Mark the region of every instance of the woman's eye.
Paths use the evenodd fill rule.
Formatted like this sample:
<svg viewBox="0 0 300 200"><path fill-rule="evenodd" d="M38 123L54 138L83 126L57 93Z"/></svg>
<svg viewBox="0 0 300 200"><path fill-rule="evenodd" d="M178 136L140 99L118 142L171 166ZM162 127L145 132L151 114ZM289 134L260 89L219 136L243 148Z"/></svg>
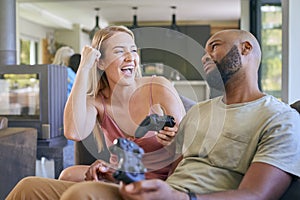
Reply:
<svg viewBox="0 0 300 200"><path fill-rule="evenodd" d="M120 54L118 53L123 53L125 51L121 50L116 50L115 53Z"/></svg>
<svg viewBox="0 0 300 200"><path fill-rule="evenodd" d="M132 52L137 52L137 49L133 49Z"/></svg>

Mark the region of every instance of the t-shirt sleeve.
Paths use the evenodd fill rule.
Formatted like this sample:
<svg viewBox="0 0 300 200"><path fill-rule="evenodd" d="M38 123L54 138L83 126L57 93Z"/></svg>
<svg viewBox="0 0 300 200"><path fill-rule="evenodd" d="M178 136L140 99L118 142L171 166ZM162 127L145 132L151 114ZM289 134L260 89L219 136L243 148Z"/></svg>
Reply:
<svg viewBox="0 0 300 200"><path fill-rule="evenodd" d="M259 142L257 151L254 157L253 162L261 162L269 164L274 166L286 172L294 175L300 177L300 119L299 114L293 110L278 114L271 119L264 131Z"/></svg>

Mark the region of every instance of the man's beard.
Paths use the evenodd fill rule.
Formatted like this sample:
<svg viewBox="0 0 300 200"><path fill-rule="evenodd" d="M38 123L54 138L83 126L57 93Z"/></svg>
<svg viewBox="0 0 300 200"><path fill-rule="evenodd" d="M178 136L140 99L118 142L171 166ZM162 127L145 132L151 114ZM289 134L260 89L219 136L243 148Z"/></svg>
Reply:
<svg viewBox="0 0 300 200"><path fill-rule="evenodd" d="M224 57L220 62L215 62L216 66L212 71L208 73L206 78L209 85L211 87L220 91L224 91L225 87L224 87L233 75L238 72L241 67L242 67L241 60L238 49L236 45L235 44L232 48Z"/></svg>
<svg viewBox="0 0 300 200"><path fill-rule="evenodd" d="M224 83L223 83L221 75L218 69L217 68L216 66L214 69L207 74L206 79L207 82L210 87L211 88L216 90L222 93L225 91Z"/></svg>

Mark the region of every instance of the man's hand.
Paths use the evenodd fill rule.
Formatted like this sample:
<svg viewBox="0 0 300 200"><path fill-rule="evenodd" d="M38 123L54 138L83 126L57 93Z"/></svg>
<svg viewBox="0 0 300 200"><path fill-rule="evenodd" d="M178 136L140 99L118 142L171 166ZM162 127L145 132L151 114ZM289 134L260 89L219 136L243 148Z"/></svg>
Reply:
<svg viewBox="0 0 300 200"><path fill-rule="evenodd" d="M148 180L140 181L129 184L126 185L121 183L120 188L120 192L122 197L127 200L143 199L146 200L158 200L173 199L173 200L177 199L188 200L188 195L185 193L180 192L173 189L166 183L164 181L157 179L151 179L153 180Z"/></svg>
<svg viewBox="0 0 300 200"><path fill-rule="evenodd" d="M113 178L112 174L113 174L115 170L107 163L101 160L96 160L89 168L85 174L86 178L84 179L87 181L103 181L114 182L118 182Z"/></svg>

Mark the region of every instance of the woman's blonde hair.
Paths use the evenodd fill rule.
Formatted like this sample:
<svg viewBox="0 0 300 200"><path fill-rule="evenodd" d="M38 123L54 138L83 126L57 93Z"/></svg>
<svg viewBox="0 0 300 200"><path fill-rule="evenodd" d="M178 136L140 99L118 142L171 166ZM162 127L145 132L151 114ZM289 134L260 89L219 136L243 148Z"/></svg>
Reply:
<svg viewBox="0 0 300 200"><path fill-rule="evenodd" d="M109 85L105 71L101 70L97 66L93 66L89 73L90 77L88 81L88 86L87 95L89 95L93 97L96 97L101 90L103 90L108 87L109 87ZM95 34L92 41L92 47L99 50L103 57L104 50L102 44L104 41L111 37L115 34L119 32L123 32L128 34L135 40L133 32L124 26L108 26L108 27L101 29L95 33ZM97 142L98 149L99 153L103 148L102 131L99 124L98 120L97 119L93 132L94 136ZM141 73L140 64L137 68L136 77L141 77Z"/></svg>
<svg viewBox="0 0 300 200"><path fill-rule="evenodd" d="M71 56L75 53L73 49L72 48L67 46L64 46L60 48L56 51L54 59L52 63L53 64L65 66L69 66L69 60Z"/></svg>
<svg viewBox="0 0 300 200"><path fill-rule="evenodd" d="M101 29L95 33L95 34L92 41L92 47L99 50L103 57L104 50L102 44L103 42L113 36L115 33L122 32L129 34L135 40L133 32L131 30L124 26L108 26L108 27ZM100 91L108 87L109 87L109 85L105 71L102 70L95 66L90 70L90 78L88 84L87 96L88 95L93 96L93 97L97 96ZM136 76L137 77L141 77L141 73L140 64L137 69Z"/></svg>

